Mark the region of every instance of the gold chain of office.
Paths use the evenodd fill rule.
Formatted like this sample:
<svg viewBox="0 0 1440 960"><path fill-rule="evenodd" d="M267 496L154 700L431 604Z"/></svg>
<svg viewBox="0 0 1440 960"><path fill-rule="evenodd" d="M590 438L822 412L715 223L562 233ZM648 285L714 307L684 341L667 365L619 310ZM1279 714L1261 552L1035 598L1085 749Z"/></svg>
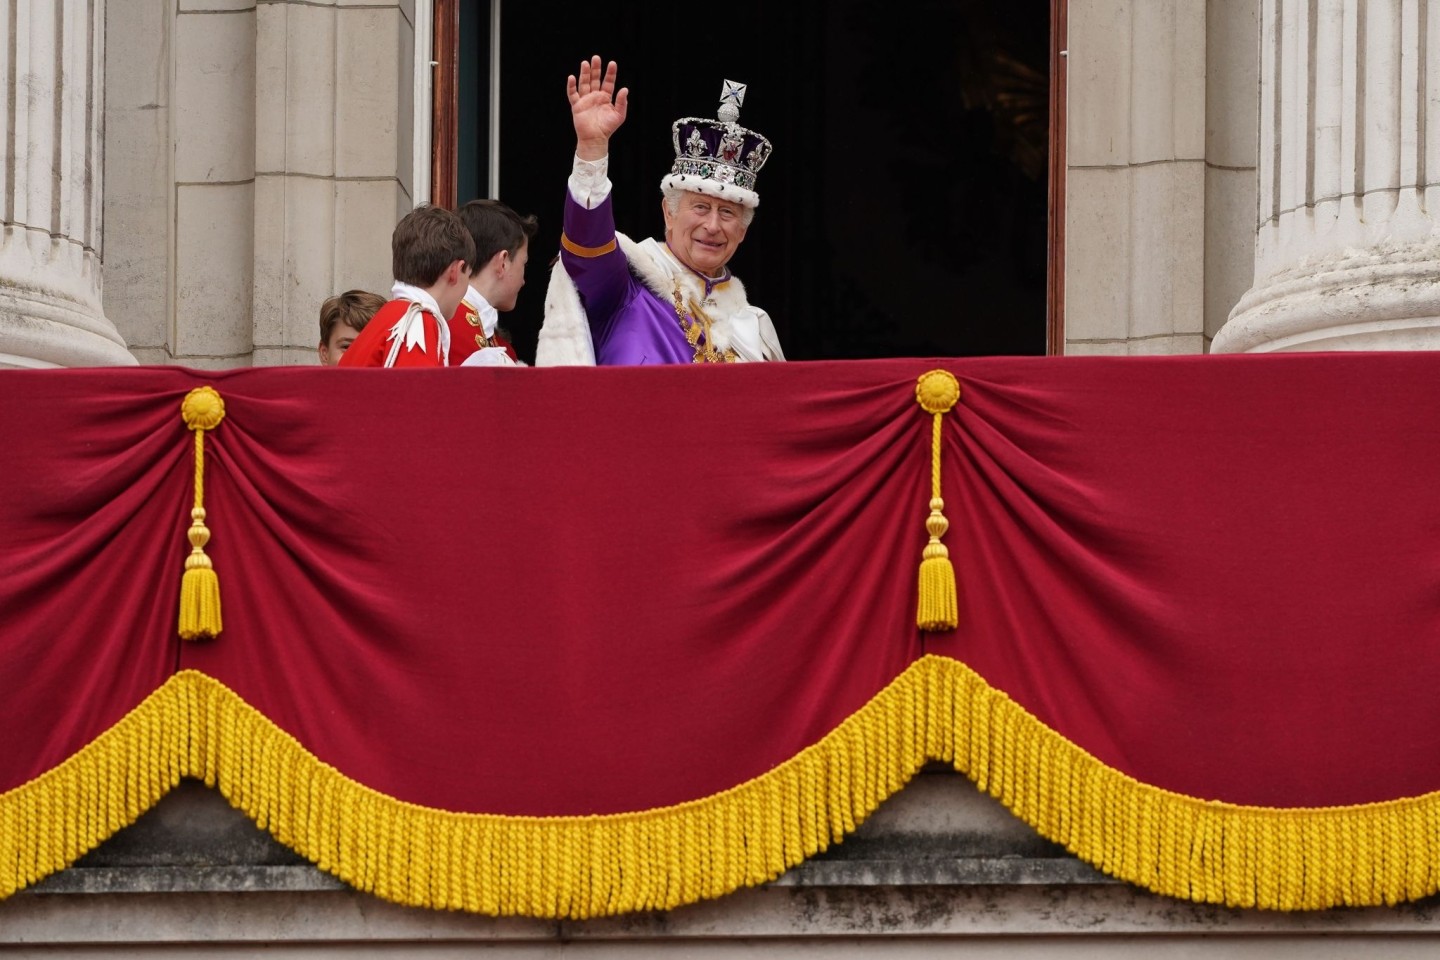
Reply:
<svg viewBox="0 0 1440 960"><path fill-rule="evenodd" d="M682 292L680 281L676 279L673 293L673 302L679 323L688 343L695 350L692 363L731 363L739 360L735 350L727 347L722 353L713 346L712 331L713 321L693 298L688 299L688 312L686 300Z"/></svg>

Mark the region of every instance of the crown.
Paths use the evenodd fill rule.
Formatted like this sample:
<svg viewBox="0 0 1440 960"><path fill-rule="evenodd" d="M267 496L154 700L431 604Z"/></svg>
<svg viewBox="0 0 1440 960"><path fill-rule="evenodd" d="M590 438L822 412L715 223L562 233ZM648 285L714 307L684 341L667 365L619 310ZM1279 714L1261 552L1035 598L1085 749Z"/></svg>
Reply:
<svg viewBox="0 0 1440 960"><path fill-rule="evenodd" d="M758 173L770 155L773 146L767 138L738 124L739 111L747 89L745 84L725 80L716 119L688 117L675 121L671 128L675 159L671 172L662 181L662 186L703 193L734 201L748 207L758 207L759 200L755 187Z"/></svg>

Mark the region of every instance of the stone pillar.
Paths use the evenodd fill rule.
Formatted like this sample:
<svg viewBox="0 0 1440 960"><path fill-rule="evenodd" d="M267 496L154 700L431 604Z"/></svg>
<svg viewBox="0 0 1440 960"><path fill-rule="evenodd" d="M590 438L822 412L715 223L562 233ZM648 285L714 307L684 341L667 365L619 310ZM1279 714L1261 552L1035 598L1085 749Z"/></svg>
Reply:
<svg viewBox="0 0 1440 960"><path fill-rule="evenodd" d="M105 0L10 0L8 17L0 18L0 72L6 77L7 97L0 101L8 141L0 159L3 176L3 234L0 238L0 367L39 367L131 364L135 362L101 308L102 125Z"/></svg>
<svg viewBox="0 0 1440 960"><path fill-rule="evenodd" d="M1440 348L1440 228L1432 212L1440 191L1440 10L1432 16L1426 0L1262 0L1259 199L1254 286L1241 300L1213 344L1216 352Z"/></svg>

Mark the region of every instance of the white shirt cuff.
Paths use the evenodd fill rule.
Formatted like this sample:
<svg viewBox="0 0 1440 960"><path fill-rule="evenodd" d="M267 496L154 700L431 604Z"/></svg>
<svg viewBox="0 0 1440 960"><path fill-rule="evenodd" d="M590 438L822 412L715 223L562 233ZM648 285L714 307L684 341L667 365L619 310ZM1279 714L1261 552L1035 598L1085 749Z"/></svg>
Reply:
<svg viewBox="0 0 1440 960"><path fill-rule="evenodd" d="M574 160L574 165L568 183L570 194L575 201L587 209L592 209L604 201L611 191L612 185L608 177L608 155L596 161L589 161L582 159L577 155Z"/></svg>

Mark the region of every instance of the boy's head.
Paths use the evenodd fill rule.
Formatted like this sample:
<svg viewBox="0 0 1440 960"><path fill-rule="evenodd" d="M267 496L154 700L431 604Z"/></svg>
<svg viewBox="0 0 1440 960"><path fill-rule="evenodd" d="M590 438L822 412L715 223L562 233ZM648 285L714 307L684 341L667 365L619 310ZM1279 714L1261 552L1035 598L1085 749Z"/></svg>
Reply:
<svg viewBox="0 0 1440 960"><path fill-rule="evenodd" d="M437 206L423 205L413 210L398 223L392 235L392 265L396 280L431 292L447 319L454 312L467 290L469 265L475 259L473 239L456 214Z"/></svg>
<svg viewBox="0 0 1440 960"><path fill-rule="evenodd" d="M514 309L520 288L524 285L529 241L538 231L536 216L521 217L506 205L496 200L481 199L469 201L458 209L458 215L472 238L475 248L475 255L471 273L471 284L500 312Z"/></svg>
<svg viewBox="0 0 1440 960"><path fill-rule="evenodd" d="M370 292L359 290L351 290L342 294L328 298L322 305L320 312L320 339L318 349L319 358L322 365L333 366L338 364L340 358L374 315L385 303L384 298Z"/></svg>

